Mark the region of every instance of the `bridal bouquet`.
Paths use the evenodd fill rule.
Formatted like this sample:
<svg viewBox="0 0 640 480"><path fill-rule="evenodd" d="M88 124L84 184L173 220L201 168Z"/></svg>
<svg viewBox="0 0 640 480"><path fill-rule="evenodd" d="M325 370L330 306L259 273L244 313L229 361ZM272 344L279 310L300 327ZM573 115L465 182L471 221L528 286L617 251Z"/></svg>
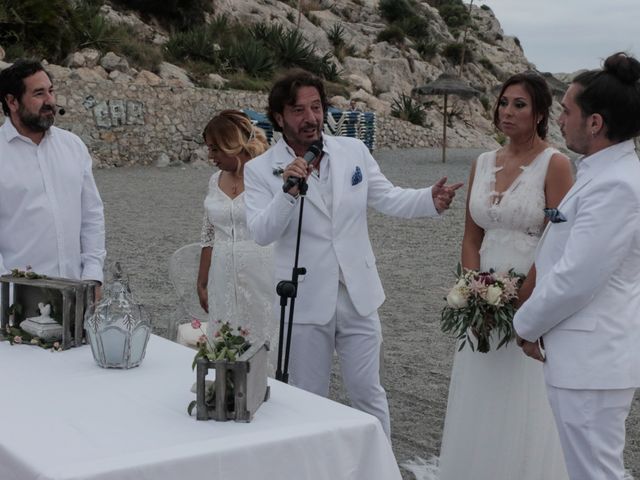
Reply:
<svg viewBox="0 0 640 480"><path fill-rule="evenodd" d="M512 270L500 273L492 270L485 272L464 269L458 263L457 272L457 281L446 297L447 305L441 311L441 330L446 333L453 333L461 342L459 349L460 351L468 342L472 350L487 353L490 349L490 336L495 333L501 338L496 349L506 344L514 337L513 319L516 309L517 292L525 276L517 274ZM470 332L476 337L477 346L475 348Z"/></svg>

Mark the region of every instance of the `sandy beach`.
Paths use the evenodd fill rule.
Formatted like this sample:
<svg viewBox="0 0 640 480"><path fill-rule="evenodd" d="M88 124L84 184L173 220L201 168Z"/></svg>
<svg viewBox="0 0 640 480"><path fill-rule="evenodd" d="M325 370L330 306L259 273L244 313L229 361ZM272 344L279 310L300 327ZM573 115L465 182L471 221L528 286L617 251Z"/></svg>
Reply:
<svg viewBox="0 0 640 480"><path fill-rule="evenodd" d="M427 458L439 452L455 340L439 332L439 316L445 291L453 282L453 272L458 259L463 227L465 191L463 187L448 213L442 219L406 220L386 217L372 210L369 215L370 234L387 300L380 310L384 340L383 384L387 390L391 412L393 449L399 462L419 456ZM181 246L199 241L203 210L202 204L212 169L188 167L97 169L95 177L105 204L107 228L107 265L119 260L130 275L131 288L139 300L148 306L154 320L155 333L171 337L178 321L176 308L177 298L168 279L168 258ZM481 150L450 148L446 165L440 162L440 149L425 150L388 150L373 153L383 171L391 181L400 186L419 187L430 185L444 175L452 182L467 181L470 164ZM627 424L626 466L636 477L640 477L640 394L637 394ZM333 380L332 397L346 403L336 372ZM411 475L403 471L403 478L410 479Z"/></svg>

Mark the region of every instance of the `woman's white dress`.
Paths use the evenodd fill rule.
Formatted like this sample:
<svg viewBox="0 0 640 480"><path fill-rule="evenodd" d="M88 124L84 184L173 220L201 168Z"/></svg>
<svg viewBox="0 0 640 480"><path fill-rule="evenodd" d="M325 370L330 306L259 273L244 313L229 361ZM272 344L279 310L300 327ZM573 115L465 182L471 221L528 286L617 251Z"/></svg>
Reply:
<svg viewBox="0 0 640 480"><path fill-rule="evenodd" d="M498 340L492 339L492 350L487 353L474 352L467 346L454 357L440 457L428 463L411 467L418 479L465 480L563 480L568 478L557 432L546 394L542 364L524 355L514 342L495 350ZM478 157L469 204L470 213L475 223L484 229L485 233L480 252L482 270L508 271L512 267L516 272L527 274L533 262L535 250L544 226L544 183L549 161L555 150L547 148L526 167L502 195L495 193L495 173L503 167L495 167L496 152L487 152Z"/></svg>
<svg viewBox="0 0 640 480"><path fill-rule="evenodd" d="M277 346L277 325L272 312L275 295L272 246L263 247L256 244L251 238L247 229L244 196L244 192L232 199L219 188L220 171L213 174L209 182L208 193L204 201L205 212L202 233L201 245L213 247L208 280L209 320L206 333L211 337L219 327L221 322L229 322L233 327L241 326L249 329L249 337L254 341L269 340L271 347L270 359L274 359ZM275 362L271 361L270 371L275 371Z"/></svg>

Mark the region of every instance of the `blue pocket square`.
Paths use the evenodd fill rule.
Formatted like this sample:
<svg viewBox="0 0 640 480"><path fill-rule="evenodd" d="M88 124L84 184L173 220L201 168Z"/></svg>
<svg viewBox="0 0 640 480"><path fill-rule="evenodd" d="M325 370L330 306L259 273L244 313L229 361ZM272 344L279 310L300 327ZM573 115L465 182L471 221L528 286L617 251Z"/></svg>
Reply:
<svg viewBox="0 0 640 480"><path fill-rule="evenodd" d="M361 169L357 165L353 174L352 173L351 182L352 186L354 186L362 182L362 174Z"/></svg>
<svg viewBox="0 0 640 480"><path fill-rule="evenodd" d="M544 208L544 213L546 218L547 217L551 223L560 223L565 222L568 220L567 219L562 212L561 212L556 208Z"/></svg>

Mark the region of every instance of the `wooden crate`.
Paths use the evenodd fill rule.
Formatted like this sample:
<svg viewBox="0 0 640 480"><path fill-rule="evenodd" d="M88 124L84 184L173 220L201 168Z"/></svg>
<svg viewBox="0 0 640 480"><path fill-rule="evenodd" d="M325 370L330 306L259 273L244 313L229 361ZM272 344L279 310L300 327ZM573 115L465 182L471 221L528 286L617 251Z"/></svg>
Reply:
<svg viewBox="0 0 640 480"><path fill-rule="evenodd" d="M52 303L62 309L62 323L63 331L61 343L62 350L82 344L84 335L83 322L85 311L93 306L95 297L95 289L97 282L89 280L75 280L51 277L39 279L32 279L10 275L2 275L0 279L0 303L2 307L0 314L0 326L3 333L9 322L8 307L13 304L20 304L23 309L22 318L39 316L38 303ZM13 295L10 299L10 288L13 284Z"/></svg>
<svg viewBox="0 0 640 480"><path fill-rule="evenodd" d="M263 344L253 345L234 362L224 361L210 361L200 357L196 363L196 404L197 410L196 419L201 420L213 419L219 421L234 420L238 422L250 422L258 408L263 402L268 400L270 391L267 385L267 357L269 345L267 341ZM205 381L210 369L215 371L215 383L216 399L215 406L207 406L205 402ZM227 404L227 384L226 380L229 375L233 376L234 385L232 409Z"/></svg>

